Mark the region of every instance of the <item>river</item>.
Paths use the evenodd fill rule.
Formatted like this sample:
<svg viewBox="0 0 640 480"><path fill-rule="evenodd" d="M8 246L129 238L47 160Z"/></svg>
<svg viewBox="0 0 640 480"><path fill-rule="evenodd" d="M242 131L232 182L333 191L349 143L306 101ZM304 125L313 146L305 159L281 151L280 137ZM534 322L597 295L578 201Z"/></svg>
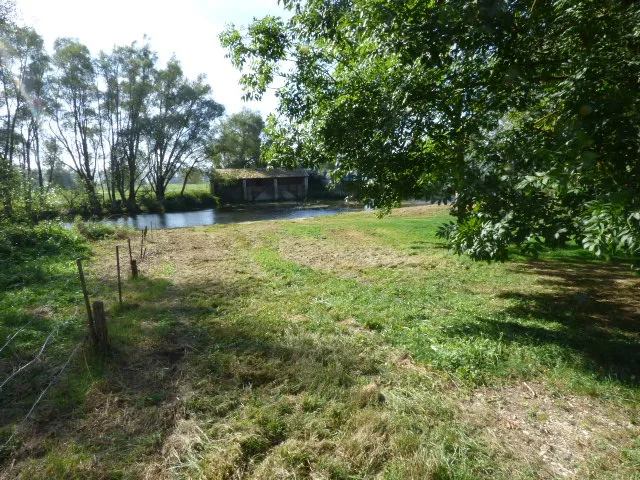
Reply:
<svg viewBox="0 0 640 480"><path fill-rule="evenodd" d="M154 214L142 214L110 218L101 221L111 225L126 225L140 230L146 227L164 229L211 225L249 222L269 220L291 219L334 215L347 212L361 211L362 207L351 206L341 203L332 203L313 205L285 204L276 204L209 209L196 211Z"/></svg>

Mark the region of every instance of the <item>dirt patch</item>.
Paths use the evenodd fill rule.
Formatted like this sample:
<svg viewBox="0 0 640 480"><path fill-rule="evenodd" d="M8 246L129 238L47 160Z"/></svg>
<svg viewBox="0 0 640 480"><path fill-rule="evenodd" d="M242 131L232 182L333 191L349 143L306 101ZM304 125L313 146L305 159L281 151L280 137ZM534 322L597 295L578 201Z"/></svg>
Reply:
<svg viewBox="0 0 640 480"><path fill-rule="evenodd" d="M464 421L477 430L481 438L499 446L497 450L528 459L530 464L540 463L548 472L540 472L542 478L583 478L578 466L594 459L594 453L599 450L598 445L610 439L619 444L629 443L640 434L640 427L631 423L628 416L622 412L604 408L601 403L593 401L588 397L579 397L567 395L553 395L538 383L524 383L518 386L476 390L468 402L462 405L461 410ZM600 461L616 464L616 459L603 455Z"/></svg>

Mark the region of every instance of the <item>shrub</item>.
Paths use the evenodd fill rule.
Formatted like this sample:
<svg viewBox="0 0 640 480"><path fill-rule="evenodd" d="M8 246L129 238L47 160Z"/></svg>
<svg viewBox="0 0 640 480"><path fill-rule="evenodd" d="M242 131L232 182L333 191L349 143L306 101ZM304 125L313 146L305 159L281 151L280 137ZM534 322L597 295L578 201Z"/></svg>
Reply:
<svg viewBox="0 0 640 480"><path fill-rule="evenodd" d="M493 221L481 218L481 213L474 216L470 216L459 223L451 222L440 227L437 232L437 236L447 241L455 254L466 254L476 260L483 260L488 261L505 259L510 241L510 233L508 227L508 218L498 221Z"/></svg>
<svg viewBox="0 0 640 480"><path fill-rule="evenodd" d="M219 199L207 192L203 191L195 191L193 192L185 192L182 196L178 193L168 193L163 203L164 211L169 212L189 211L210 208L216 208L219 204Z"/></svg>
<svg viewBox="0 0 640 480"><path fill-rule="evenodd" d="M580 220L582 227L582 246L597 256L610 260L617 254L625 254L637 257L640 253L640 212L626 212L622 206L606 203L592 202Z"/></svg>
<svg viewBox="0 0 640 480"><path fill-rule="evenodd" d="M150 191L143 191L137 196L137 200L141 210L147 213L164 213L164 208L161 202L156 199Z"/></svg>
<svg viewBox="0 0 640 480"><path fill-rule="evenodd" d="M39 254L55 255L66 251L83 250L85 246L82 238L78 235L73 230L65 228L59 223L46 221L36 225L28 224L5 223L0 225L0 256L19 254L32 249L37 249Z"/></svg>
<svg viewBox="0 0 640 480"><path fill-rule="evenodd" d="M113 238L116 234L116 228L107 224L97 222L85 221L81 217L77 216L74 221L74 227L81 235L87 239L94 240L106 238Z"/></svg>

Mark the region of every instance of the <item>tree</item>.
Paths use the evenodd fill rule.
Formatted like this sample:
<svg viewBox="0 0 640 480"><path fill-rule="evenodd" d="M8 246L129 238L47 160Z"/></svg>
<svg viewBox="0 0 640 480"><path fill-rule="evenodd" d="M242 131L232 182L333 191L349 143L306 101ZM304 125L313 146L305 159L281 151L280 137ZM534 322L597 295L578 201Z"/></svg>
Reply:
<svg viewBox="0 0 640 480"><path fill-rule="evenodd" d="M88 48L77 41L66 38L60 38L55 41L53 58L54 72L50 80L53 97L55 101L53 108L53 132L72 162L71 167L79 176L86 192L92 213L101 214L102 207L96 193L97 149L96 135L99 135L97 105L98 94L95 69Z"/></svg>
<svg viewBox="0 0 640 480"><path fill-rule="evenodd" d="M241 112L233 114L223 120L221 124L219 136L212 146L212 155L216 167L229 168L253 168L261 166L260 157L262 142L262 135L265 125L263 118L258 112L253 112L244 108Z"/></svg>
<svg viewBox="0 0 640 480"><path fill-rule="evenodd" d="M0 57L0 80L2 103L2 119L0 123L0 156L5 164L1 168L3 179L11 178L5 174L13 169L14 163L20 163L25 206L31 209L32 197L32 159L34 159L38 170L39 187L43 188L43 178L41 174L40 151L40 140L45 88L44 77L48 67L49 59L45 52L42 38L31 28L18 26L9 22L2 30L0 37L0 43L3 47ZM10 214L15 191L3 189L5 209Z"/></svg>
<svg viewBox="0 0 640 480"><path fill-rule="evenodd" d="M97 65L105 86L104 90L101 94L101 126L100 149L104 160L108 159L108 167L105 161L103 167L104 176L108 186L109 197L114 203L117 190L122 200L126 199L127 209L132 212L136 212L136 196L145 171L141 146L145 131L149 126L148 102L150 101L154 86L153 82L155 65L157 57L148 44L138 48L135 42L130 46L114 48L111 54L101 53Z"/></svg>
<svg viewBox="0 0 640 480"><path fill-rule="evenodd" d="M44 142L44 152L43 165L47 170L46 174L47 180L46 184L48 190L54 184L54 173L62 164L61 158L62 152L59 144L55 138L47 138Z"/></svg>
<svg viewBox="0 0 640 480"><path fill-rule="evenodd" d="M640 171L639 152L640 66L638 62L640 9L638 2L585 0L541 2L535 0L438 2L377 0L284 0L282 4L294 14L287 21L271 17L254 22L244 33L232 26L220 38L234 64L241 69L248 67L241 80L248 98L260 97L278 74L284 77L277 117L268 118L267 134L271 142L264 155L268 161L293 165L303 160L309 167L331 161L336 179L348 174L356 179L362 199L382 209L389 209L408 196L420 197L436 190L458 197L453 211L458 221L441 232L458 252L485 259L503 259L511 242L530 249L554 245L572 237L599 255L613 255L617 249L636 256L640 251Z"/></svg>
<svg viewBox="0 0 640 480"><path fill-rule="evenodd" d="M0 206L2 210L0 210L0 218L9 217L13 214L13 204L12 200L13 186L13 171L12 166L3 151L0 155ZM15 6L13 1L0 0L0 29L6 29L14 16ZM5 70L5 60L4 55L0 53L0 73ZM1 102L4 103L4 97ZM0 144L2 143L2 139L0 139ZM0 127L4 130L4 126Z"/></svg>
<svg viewBox="0 0 640 480"><path fill-rule="evenodd" d="M148 150L149 173L156 196L160 201L165 198L166 187L179 170L185 166L189 161L193 162L205 156L205 149L214 121L223 114L224 107L211 99L211 86L204 84L204 77L200 77L195 81L190 81L185 78L178 60L172 59L168 63L166 68L157 72L155 76L154 92L151 102L153 113L150 119L150 126L145 138Z"/></svg>

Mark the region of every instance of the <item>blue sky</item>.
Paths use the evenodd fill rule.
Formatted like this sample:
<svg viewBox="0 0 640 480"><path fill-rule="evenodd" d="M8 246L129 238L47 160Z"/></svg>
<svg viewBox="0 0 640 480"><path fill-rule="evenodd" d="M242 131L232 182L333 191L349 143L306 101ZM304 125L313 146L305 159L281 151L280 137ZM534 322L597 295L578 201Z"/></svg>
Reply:
<svg viewBox="0 0 640 480"><path fill-rule="evenodd" d="M133 40L141 41L146 33L153 49L158 52L162 64L174 54L181 62L185 72L191 79L201 73L206 74L209 82L213 86L215 100L225 105L228 113L234 113L245 107L260 111L264 115L273 112L276 106L276 99L270 91L261 102L241 102L242 91L238 85L239 74L224 57L225 53L219 43L218 36L226 24L247 25L254 18L260 18L268 14L281 15L286 13L275 0L111 0L107 1L87 0L17 0L17 6L24 23L33 27L45 40L47 47L51 51L55 38L63 36L76 38L89 47L94 56L101 50L109 50L115 45L130 44Z"/></svg>

